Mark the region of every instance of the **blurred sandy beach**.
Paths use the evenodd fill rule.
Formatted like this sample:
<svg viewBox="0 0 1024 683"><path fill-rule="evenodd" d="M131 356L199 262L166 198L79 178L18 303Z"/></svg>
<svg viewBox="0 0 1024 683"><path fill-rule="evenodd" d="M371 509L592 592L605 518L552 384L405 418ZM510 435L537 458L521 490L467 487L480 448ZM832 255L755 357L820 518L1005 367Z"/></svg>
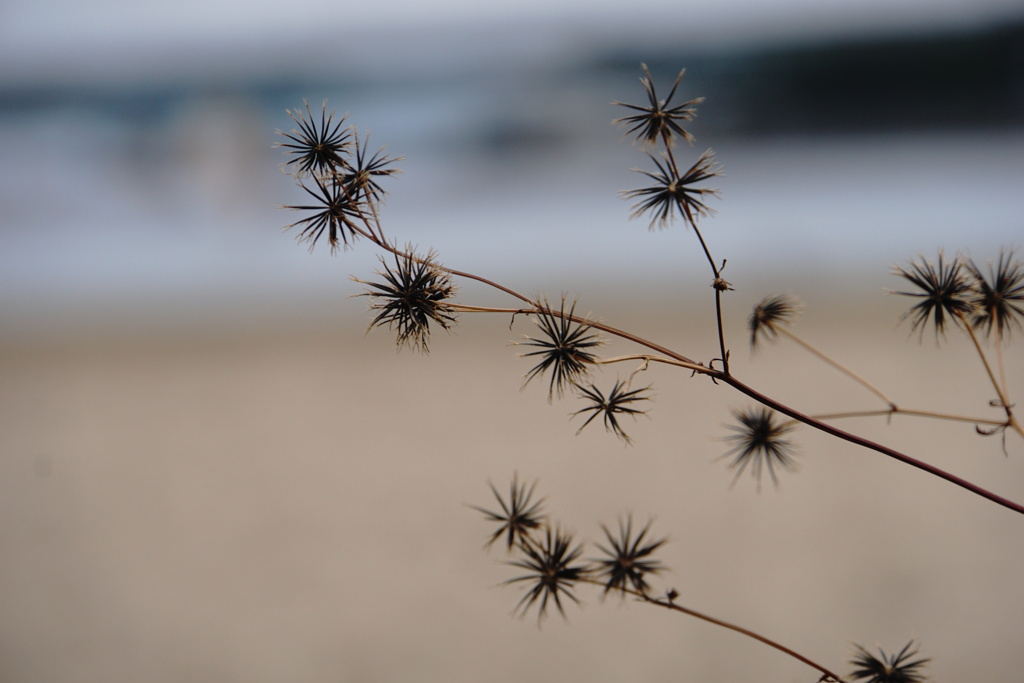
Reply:
<svg viewBox="0 0 1024 683"><path fill-rule="evenodd" d="M800 472L784 475L778 491L744 477L730 490L731 472L719 460L729 409L746 405L741 396L684 373L655 368L640 376L657 393L649 417L625 424L636 443L630 449L594 426L575 437L574 398L548 405L542 385L519 388L527 365L506 342L531 330L525 320L465 319L455 335L436 334L430 356L396 351L387 332L365 334L361 301L327 302L318 315L253 318L245 324L207 319L159 326L122 323L6 336L0 351L0 680L21 682L236 681L814 681L815 672L751 640L675 614L581 589L582 606L543 622L510 616L521 592L500 582L517 575L500 550L481 551L491 528L465 504L493 506L488 480L504 491L513 474L539 482L550 514L585 540L603 542L600 527L629 512L671 539L661 558L673 571L653 581L657 591L675 587L682 603L763 633L846 674L853 642L892 651L917 638L935 680L1016 680L1024 662L1020 644L1024 519L887 458L799 430ZM878 382L904 405L984 415L989 397L977 361L957 338L938 351L929 339L920 345L893 323L903 303L889 297L875 311L809 307L797 331ZM1024 446L1011 436L1005 458L997 438L978 437L971 426L907 420L889 426L874 420L846 424L1017 500L1024 497ZM731 328L735 371L754 385L811 412L877 407L872 397L790 344L746 353L742 314ZM711 356L709 317L675 306L637 306L621 299L596 314L697 357ZM736 293L737 312L767 292ZM1010 388L1024 389L1019 363Z"/></svg>

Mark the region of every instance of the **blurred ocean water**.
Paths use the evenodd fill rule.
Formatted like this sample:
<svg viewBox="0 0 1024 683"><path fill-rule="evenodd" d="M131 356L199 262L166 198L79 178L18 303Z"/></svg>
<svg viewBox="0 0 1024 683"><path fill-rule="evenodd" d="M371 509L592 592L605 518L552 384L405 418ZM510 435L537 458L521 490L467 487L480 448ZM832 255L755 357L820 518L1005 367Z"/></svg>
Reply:
<svg viewBox="0 0 1024 683"><path fill-rule="evenodd" d="M328 257L324 248L310 254L279 229L302 216L275 207L305 202L305 195L279 168L284 158L274 131L293 126L284 111L301 107L305 97L315 113L324 100L388 153L403 156L383 218L385 230L400 241L435 248L449 265L498 277L524 288L572 289L579 283L621 278L623 285L644 284L645 273L658 272L685 282L702 283L704 274L694 238L681 226L649 234L645 220L629 221L630 208L617 192L643 185L645 178L629 169L652 164L608 122L622 113L610 100L644 101L632 55L581 56L556 69L533 63L455 67L434 74L395 72L333 78L248 77L232 85L225 78L95 83L94 87L14 89L0 113L0 309L5 315L120 305L147 306L149 301L230 301L258 299L265 308L307 290L353 292L348 274L367 275L377 258L365 247ZM717 259L728 259L730 279L771 278L782 287L819 278L883 280L891 264L922 252L966 249L979 261L993 257L1001 245L1021 243L1024 125L1013 125L1013 100L1001 91L984 96L1007 109L970 112L960 125L914 124L932 93L917 92L904 121L887 112L887 125L851 125L834 100L807 99L809 76L788 56L773 58L790 69L778 75L780 89L797 94L781 105L797 119L786 127L766 100L762 117L751 103L750 61L694 55L680 94L686 98L708 94L693 128L699 143L679 156L691 160L711 146L725 170L717 212L702 223ZM654 71L664 94L675 72L663 66ZM891 100L894 83L882 80L878 90ZM656 53L651 64L673 62L673 56ZM994 89L1018 82L995 76Z"/></svg>

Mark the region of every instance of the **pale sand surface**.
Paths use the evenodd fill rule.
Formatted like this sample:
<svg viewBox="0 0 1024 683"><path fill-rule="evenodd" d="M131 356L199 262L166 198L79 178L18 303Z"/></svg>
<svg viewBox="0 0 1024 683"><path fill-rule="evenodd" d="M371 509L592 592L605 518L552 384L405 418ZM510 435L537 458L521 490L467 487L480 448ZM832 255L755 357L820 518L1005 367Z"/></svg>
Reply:
<svg viewBox="0 0 1024 683"><path fill-rule="evenodd" d="M531 329L521 319L510 332L507 319L467 320L456 336L438 335L429 356L395 351L388 333L363 334L362 304L344 303L337 325L295 318L240 325L216 323L64 329L59 336L7 335L0 353L0 680L16 682L353 681L816 681L815 671L753 641L689 618L580 589L582 605L543 622L509 616L521 592L499 583L516 575L499 548L481 551L490 528L466 503L493 506L488 480L504 491L513 473L539 481L550 512L585 539L602 541L600 527L628 511L670 538L661 559L673 569L653 585L678 589L681 603L762 632L846 674L852 642L898 650L909 638L919 639L936 681L1019 681L1024 670L1024 518L883 456L800 430L801 470L760 491L747 476L730 489L731 474L717 457L729 409L748 405L741 395L678 370L653 369L635 381L655 384L651 417L625 423L636 443L629 449L596 427L576 436L575 399L548 405L541 385L519 390L527 366L505 342ZM888 300L877 317L808 311L798 331L871 377L906 406L986 415L989 395L977 361L958 339L940 353L929 340L920 346L892 323L902 304ZM1011 437L1005 458L997 438L981 439L970 426L908 419L843 423L1017 500L1024 499L1024 444ZM756 386L810 412L877 407L873 397L785 342L749 356L740 315L732 329L735 371ZM651 306L602 311L607 319L703 359L714 354L705 313L687 321L674 305L660 321L650 321ZM1011 386L1024 391L1018 343ZM631 366L605 370L604 387Z"/></svg>

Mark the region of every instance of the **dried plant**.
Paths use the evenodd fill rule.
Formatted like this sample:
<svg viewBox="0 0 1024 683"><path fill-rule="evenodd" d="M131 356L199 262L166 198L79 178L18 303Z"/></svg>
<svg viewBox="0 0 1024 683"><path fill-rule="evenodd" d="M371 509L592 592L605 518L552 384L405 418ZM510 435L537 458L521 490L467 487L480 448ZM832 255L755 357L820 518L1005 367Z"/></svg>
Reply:
<svg viewBox="0 0 1024 683"><path fill-rule="evenodd" d="M637 134L637 138L643 145L655 145L660 142L672 147L677 136L692 144L694 137L680 126L679 122L692 120L696 115L695 105L702 102L704 98L697 98L679 105L669 106L685 73L685 69L680 71L667 97L663 101L657 97L652 77L646 64L641 64L644 76L640 79L648 98L648 106L635 105L619 102L612 103L639 112L616 120L612 123L629 126L627 134Z"/></svg>
<svg viewBox="0 0 1024 683"><path fill-rule="evenodd" d="M974 284L968 277L963 259L958 255L951 261L944 261L944 254L940 251L935 264L922 258L910 262L907 267L894 267L894 273L908 281L921 291L895 292L901 295L918 298L919 302L910 308L903 317L912 319L912 327L922 334L930 321L934 328L936 336L944 335L947 323L965 324L965 315L972 313L973 307L970 297Z"/></svg>
<svg viewBox="0 0 1024 683"><path fill-rule="evenodd" d="M749 465L753 476L760 483L763 470L767 469L774 484L778 485L776 469L796 470L796 463L791 442L784 437L795 425L778 420L776 413L764 407L733 411L733 416L738 424L727 426L736 433L724 437L734 446L721 457L734 459L729 465L737 470L733 481L735 482Z"/></svg>
<svg viewBox="0 0 1024 683"><path fill-rule="evenodd" d="M395 160L380 151L370 156L356 129L324 108L315 118L307 105L291 114L298 128L285 134L286 169L315 203L283 207L312 213L287 227L299 229L298 239L314 247L325 234L332 250L364 239L380 252L383 282L364 281L374 316L371 327L392 329L399 345L426 352L432 328L451 329L460 314L497 314L536 325L518 344L533 365L525 374L524 387L537 378L546 377L548 402L573 394L586 403L570 415L585 418L577 433L600 417L605 429L628 445L634 442L623 428L622 417L644 415L651 387L632 388L635 376L656 364L728 387L756 404L735 410L723 458L735 472L733 484L748 470L759 485L765 470L776 485L781 474L794 471L797 427L810 428L914 467L1015 513L1024 513L1024 506L924 460L836 426L843 418L903 416L970 423L983 435L1000 434L1005 448L1008 433L1024 437L1024 430L1015 415L1006 378L1003 348L1024 321L1024 264L1012 249L1004 249L988 272L960 254L949 259L940 250L935 262L920 257L892 270L905 287L893 293L915 300L903 316L920 341L929 327L939 342L951 331L966 333L980 359L993 393L988 416L943 413L925 408L905 408L877 386L793 332L800 305L792 295L768 296L756 305L748 320L751 347L788 339L871 393L882 405L857 411L815 415L796 409L747 384L733 371L725 329L725 298L733 287L723 276L726 260L716 260L698 222L714 213L708 202L720 193L705 184L723 173L710 149L688 165L676 159L677 141L694 142L694 136L682 125L694 119L700 98L672 104L685 72L680 71L664 100L658 97L650 70L643 64L641 82L647 102L639 105L615 102L630 112L614 121L638 142L654 170L635 169L652 184L621 193L632 205L632 217L649 217L651 228L668 228L678 216L693 234L708 265L714 300L716 357L702 360L598 319L576 314L576 299L554 306L542 295L532 297L483 276L443 266L432 250L423 255L384 236L378 210L386 195L382 185L396 174ZM893 655L873 655L858 645L848 679L766 636L681 605L675 587L657 593L649 583L669 570L656 558L666 539L649 537L650 523L635 532L630 515L620 519L617 534L601 524L606 543L596 545L600 557L585 560L587 544L546 517L533 489L513 477L507 499L490 486L501 510L472 506L498 527L487 537L488 548L501 538L511 558L507 563L523 572L505 582L527 588L515 608L521 615L535 608L540 620L553 608L563 615L585 585L708 622L769 646L815 669L819 681L917 682L926 680L912 642ZM456 281L474 281L507 301L504 305L462 302ZM596 387L595 377L605 365L640 363L625 379L618 376L608 393ZM611 357L600 355L605 341L614 339L633 346L632 353ZM983 341L995 348L996 362L991 362Z"/></svg>
<svg viewBox="0 0 1024 683"><path fill-rule="evenodd" d="M879 655L875 656L860 646L856 646L857 652L851 663L857 668L851 673L851 678L858 681L862 680L868 683L920 683L927 680L920 669L931 660L925 658L911 661L917 654L917 650L912 650L913 642L909 642L899 652L888 656L883 650L879 649Z"/></svg>
<svg viewBox="0 0 1024 683"><path fill-rule="evenodd" d="M519 549L522 554L522 559L508 562L513 566L526 570L527 574L510 579L506 583L525 582L529 588L516 607L523 615L536 603L538 611L538 621L546 617L549 600L554 603L560 614L565 615L561 597L566 597L575 603L579 602L574 593L575 586L586 578L589 568L586 564L576 563L582 554L582 546L574 544L573 534L545 526L543 539L537 540L530 537L520 542Z"/></svg>
<svg viewBox="0 0 1024 683"><path fill-rule="evenodd" d="M575 322L575 301L566 312L564 297L558 312L551 310L547 301L543 301L543 309L538 312L535 320L542 334L539 338L527 337L521 344L534 347L538 350L525 352L522 357L537 359L537 363L526 375L524 386L537 376L549 373L549 403L554 396L561 397L566 389L578 385L587 375L592 365L597 362L596 349L604 342L598 335L591 333L592 324Z"/></svg>
<svg viewBox="0 0 1024 683"><path fill-rule="evenodd" d="M531 502L536 482L527 487L518 482L518 478L514 475L510 488L508 500L503 499L494 486L490 485L491 489L501 508L501 512L492 512L481 507L473 506L491 521L499 523L499 527L489 539L487 544L488 548L503 535L507 535L507 547L509 551L518 543L528 542L530 533L541 527L544 520L542 512L543 500Z"/></svg>
<svg viewBox="0 0 1024 683"><path fill-rule="evenodd" d="M371 299L370 309L378 312L370 327L387 326L396 332L396 341L399 347L407 346L427 353L431 322L446 331L457 322L448 301L454 297L456 290L448 273L436 263L436 255L431 251L424 257L417 257L410 246L406 252L394 255L394 268L390 267L382 258L383 270L377 272L387 281L383 283L370 282L352 278L358 282L368 285L371 289L363 294Z"/></svg>
<svg viewBox="0 0 1024 683"><path fill-rule="evenodd" d="M694 186L720 175L720 167L714 160L714 153L709 149L684 173L680 173L673 158L666 154L660 159L651 154L647 155L657 168L656 172L633 169L656 182L652 186L621 192L625 199L640 199L634 206L631 217L638 217L647 214L651 215L650 229L669 227L677 211L694 229L698 217L710 214L712 210L705 202L705 198L720 195L718 190Z"/></svg>
<svg viewBox="0 0 1024 683"><path fill-rule="evenodd" d="M624 522L620 520L618 537L614 536L603 524L601 527L608 541L608 547L596 545L605 556L594 561L597 567L596 575L604 578L604 592L619 591L624 595L629 588L646 595L650 590L644 575L656 575L666 569L653 555L667 540L663 538L645 543L644 540L650 527L650 522L634 535L632 528L632 517L627 517Z"/></svg>
<svg viewBox="0 0 1024 683"><path fill-rule="evenodd" d="M750 333L750 344L753 349L763 340L774 340L780 334L785 334L788 327L797 315L799 306L797 301L789 295L774 295L766 298L756 305L748 321L748 326Z"/></svg>
<svg viewBox="0 0 1024 683"><path fill-rule="evenodd" d="M619 423L618 416L623 415L635 416L645 412L632 406L641 401L650 400L645 394L650 388L630 389L628 382L617 380L606 397L595 385L577 386L580 396L590 404L577 411L573 415L590 414L577 433L581 432L593 419L600 415L607 431L611 432L628 444L633 443Z"/></svg>
<svg viewBox="0 0 1024 683"><path fill-rule="evenodd" d="M971 298L971 324L975 329L983 330L987 336L994 336L997 342L1007 339L1014 328L1020 329L1024 320L1024 263L1017 259L1013 250L1004 250L1000 252L997 264L990 271L990 277L986 277L978 266L971 260L964 265L973 281L974 287Z"/></svg>
<svg viewBox="0 0 1024 683"><path fill-rule="evenodd" d="M346 168L353 141L353 130L349 127L341 128L347 118L342 116L335 123L333 111L328 115L326 99L322 104L322 112L318 123L310 110L308 102L304 102L305 112L298 110L287 112L298 127L290 132L278 132L288 140L277 145L284 148L294 157L286 160L285 169L299 177L328 175ZM294 168L288 169L294 163Z"/></svg>

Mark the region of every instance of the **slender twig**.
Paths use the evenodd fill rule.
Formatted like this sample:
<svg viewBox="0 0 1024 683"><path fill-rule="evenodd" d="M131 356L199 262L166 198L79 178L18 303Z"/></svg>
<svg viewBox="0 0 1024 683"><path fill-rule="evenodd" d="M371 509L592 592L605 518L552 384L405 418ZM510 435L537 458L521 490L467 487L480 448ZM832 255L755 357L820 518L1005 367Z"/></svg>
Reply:
<svg viewBox="0 0 1024 683"><path fill-rule="evenodd" d="M838 413L827 415L814 415L816 419L835 419L851 417L888 416L898 414L987 425L997 427L1019 428L1011 413L1006 420L979 419L966 416L919 410L903 409L870 382L804 340L784 326L776 325L774 331L785 336L809 352L860 384L888 405L888 409L875 411L858 411ZM990 379L994 382L994 377L975 337L968 326L968 331L975 342L975 346L981 355ZM1001 407L1006 405L1005 386L1000 394ZM994 383L998 392L1000 387ZM1000 364L1002 359L1000 352L999 356Z"/></svg>
<svg viewBox="0 0 1024 683"><path fill-rule="evenodd" d="M994 345L996 350L996 359L999 370L1002 388L1005 395L1009 396L1009 390L1007 381L1003 354L1002 349L1002 335L997 335Z"/></svg>
<svg viewBox="0 0 1024 683"><path fill-rule="evenodd" d="M956 314L962 323L963 328L969 336L981 360L988 377L994 388L1003 407L1009 411L1009 401L994 373L989 362L973 329L966 317L962 312L956 310Z"/></svg>
<svg viewBox="0 0 1024 683"><path fill-rule="evenodd" d="M715 291L715 302L717 333L721 360L724 372L729 373L729 356L725 341L721 296L723 291L729 287L721 277L721 271L717 265L706 243L694 217L688 205L681 204L686 220L696 234L713 274L713 287ZM678 167L672 149L671 138L666 132L662 139L670 165L674 173L678 174Z"/></svg>
<svg viewBox="0 0 1024 683"><path fill-rule="evenodd" d="M980 418L927 411L904 409L894 405L892 408L886 409L862 411L854 411L826 414L814 414L813 418L819 420L828 420L863 417L872 417L902 415L963 422L993 426L1005 426L1007 421Z"/></svg>
<svg viewBox="0 0 1024 683"><path fill-rule="evenodd" d="M715 305L717 334L722 365L724 374L729 374L729 354L725 342L723 316L721 299L723 291L730 286L721 277L721 271L716 265L695 220L687 208L687 217L690 224L696 234L713 273L714 279L712 286L715 292Z"/></svg>
<svg viewBox="0 0 1024 683"><path fill-rule="evenodd" d="M683 606L667 598L655 598L647 594L632 588L623 587L618 589L632 595L642 601L654 605L679 612L714 625L722 627L758 641L775 649L819 671L823 676L823 680L831 679L840 683L844 680L826 667L778 642L751 630ZM585 578L580 581L604 587L604 582L589 578Z"/></svg>
<svg viewBox="0 0 1024 683"><path fill-rule="evenodd" d="M1012 411L1012 406L1006 392L997 379L990 365L978 339L971 325L962 312L956 310L956 314L970 338L982 362L988 376L998 397L998 406L1004 410L1007 417L1006 426L1012 428L1022 436L1024 436L1024 428L1016 419Z"/></svg>
<svg viewBox="0 0 1024 683"><path fill-rule="evenodd" d="M894 410L896 410L896 403L867 380L813 346L792 332L783 325L776 325L771 328L776 332L785 336L809 352L860 384L884 402Z"/></svg>
<svg viewBox="0 0 1024 683"><path fill-rule="evenodd" d="M716 372L706 366L659 345L625 331L597 321L541 306L530 308L514 308L488 307L451 303L447 305L453 310L471 313L500 313L516 315L531 315L545 313L590 327L652 349L664 354L660 356L645 354L634 354L599 360L597 364L608 364L628 360L644 360L682 367L700 373ZM439 266L444 271L465 277L464 274ZM510 291L499 286L502 291Z"/></svg>
<svg viewBox="0 0 1024 683"><path fill-rule="evenodd" d="M584 324L639 344L677 361L696 372L727 384L761 404L818 430L868 449L876 451L936 476L1016 512L1024 514L1024 506L996 494L951 473L868 439L845 431L787 406L753 389L730 374L701 365L682 355L642 338L606 325L556 311L550 310L551 314ZM531 310L520 310L519 313L531 313Z"/></svg>
<svg viewBox="0 0 1024 683"><path fill-rule="evenodd" d="M536 304L524 296L491 280L445 267L438 266L444 270L459 277L469 278L490 286L531 304L531 308L517 309L492 309L498 312L517 314L535 314L541 312L586 325L609 334L640 345L678 362L678 364L695 372L725 383L763 405L819 430L860 446L876 451L941 478L989 500L1024 515L1024 506L1014 502L939 468L870 440L842 430L789 407L755 390L725 371L714 369L644 338L606 324ZM400 255L408 254L389 245L381 244L383 248ZM1014 421L1013 426L1019 431L1019 426Z"/></svg>
<svg viewBox="0 0 1024 683"><path fill-rule="evenodd" d="M1024 514L1024 506L996 494L939 468L865 438L855 435L799 412L755 390L731 376L709 373L714 378L727 384L761 404L819 430L841 439L883 454L946 480L973 493L1021 514Z"/></svg>
<svg viewBox="0 0 1024 683"><path fill-rule="evenodd" d="M640 360L665 364L686 368L700 373L708 368L706 366L677 360L670 358L660 356L645 354L628 354L609 358L604 358L596 360L596 364L610 364L632 360Z"/></svg>
<svg viewBox="0 0 1024 683"><path fill-rule="evenodd" d="M484 306L477 306L450 302L445 305L454 311L469 313L494 313L517 314L522 314L525 309L517 308L494 307Z"/></svg>
<svg viewBox="0 0 1024 683"><path fill-rule="evenodd" d="M470 273L453 269L439 264L434 264L437 268L454 276L476 281L508 294L536 308L542 308L539 304L528 297L487 278ZM398 256L410 259L417 262L426 262L423 258L407 252L395 246L389 244L383 239L379 240L371 235L366 235L369 239L382 248Z"/></svg>
<svg viewBox="0 0 1024 683"><path fill-rule="evenodd" d="M715 293L715 303L717 326L717 331L723 371L726 374L730 374L729 357L729 353L725 343L723 319L721 298L722 290L717 284L721 279L716 276Z"/></svg>

